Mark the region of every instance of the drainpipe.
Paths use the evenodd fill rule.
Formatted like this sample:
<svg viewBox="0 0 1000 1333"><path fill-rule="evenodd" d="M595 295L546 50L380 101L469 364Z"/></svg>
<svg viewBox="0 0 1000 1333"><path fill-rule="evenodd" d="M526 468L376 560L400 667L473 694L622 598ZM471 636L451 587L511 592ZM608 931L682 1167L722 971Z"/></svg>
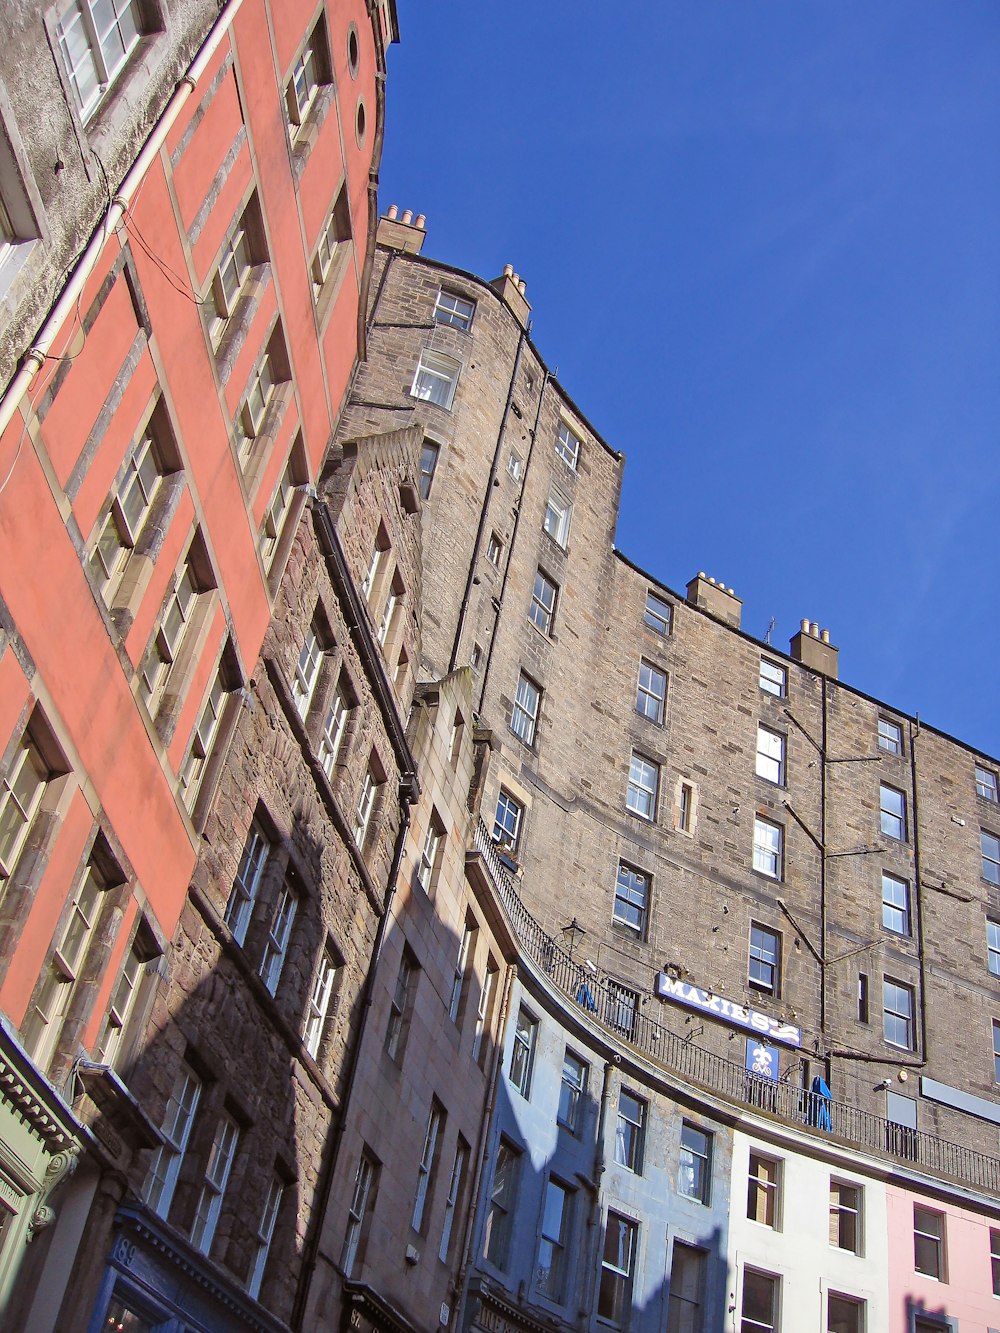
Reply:
<svg viewBox="0 0 1000 1333"><path fill-rule="evenodd" d="M827 891L827 766L828 724L828 678L823 674L821 681L822 715L820 779L821 777L821 810L820 833L821 855L821 931L820 944L821 964L820 1031L824 1047L826 1043L827 990L828 976L827 953L828 912ZM827 1060L826 1074L829 1082L832 1072Z"/></svg>
<svg viewBox="0 0 1000 1333"><path fill-rule="evenodd" d="M244 0L228 0L195 58L181 78L141 150L116 191L100 225L95 229L70 278L43 324L35 340L25 353L21 366L0 400L0 436L5 431L38 371L43 367L63 323L76 306L85 285L95 268L105 245L122 218L180 113L231 27Z"/></svg>
<svg viewBox="0 0 1000 1333"><path fill-rule="evenodd" d="M915 726L910 726L910 747L913 814L914 898L917 920L917 937L920 989L919 1011L920 1015L920 1042L921 1064L926 1064L929 1059L926 996L926 961L925 956L923 899L921 891L919 800L918 791L918 770L916 742L920 735L919 717Z"/></svg>
<svg viewBox="0 0 1000 1333"><path fill-rule="evenodd" d="M497 1030L498 1038L493 1056L490 1082L476 1150L475 1170L468 1197L470 1205L466 1217L461 1266L450 1288L463 1306L466 1298L465 1286L469 1267L473 1260L473 1248L476 1216L478 1212L480 1187L489 1153L490 1139L503 1056L504 1040L510 1005L510 997L517 970L516 964L507 967ZM458 1314L465 1311L456 1311L456 1321Z"/></svg>
<svg viewBox="0 0 1000 1333"><path fill-rule="evenodd" d="M402 816L395 840L392 862L371 961L363 987L361 1013L350 1048L343 1093L338 1109L339 1114L333 1128L330 1150L323 1168L310 1217L310 1234L307 1241L289 1326L297 1332L302 1329L311 1282L318 1260L322 1228L328 1212L355 1078L373 1001L374 985L385 937L410 821L410 805L412 790L405 774L401 776L399 797Z"/></svg>
<svg viewBox="0 0 1000 1333"><path fill-rule="evenodd" d="M543 375L534 421L530 433L530 443L525 464L512 532L505 563L499 599L502 608L507 586L515 542L519 526L532 458L537 438L537 431L547 385L551 377L547 367ZM497 608L494 620L494 628L491 638L483 671L477 711L481 714L496 641L496 628L501 608Z"/></svg>
<svg viewBox="0 0 1000 1333"><path fill-rule="evenodd" d="M499 427L494 454L484 498L458 619L449 666L449 672L456 668L460 642L467 616L476 567L479 557L491 499L498 470L501 447L513 398L516 379L526 335L525 329L520 328L516 351L504 409Z"/></svg>
<svg viewBox="0 0 1000 1333"><path fill-rule="evenodd" d="M606 1060L603 1071L603 1081L594 1157L593 1179L594 1185L592 1201L587 1226L590 1233L585 1248L591 1257L587 1265L587 1279L583 1291L581 1327L586 1327L588 1312L593 1309L597 1279L600 1266L598 1250L601 1237L601 1183L605 1168L604 1142L607 1122L607 1113L611 1092L612 1063Z"/></svg>

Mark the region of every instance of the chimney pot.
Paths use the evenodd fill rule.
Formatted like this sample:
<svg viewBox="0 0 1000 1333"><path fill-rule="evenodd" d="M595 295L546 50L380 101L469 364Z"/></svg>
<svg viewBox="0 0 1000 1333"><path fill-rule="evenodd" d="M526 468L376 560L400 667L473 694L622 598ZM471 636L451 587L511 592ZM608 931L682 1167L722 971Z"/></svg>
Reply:
<svg viewBox="0 0 1000 1333"><path fill-rule="evenodd" d="M411 209L407 209L403 212L401 220L404 224L408 225L412 224L413 214Z"/></svg>
<svg viewBox="0 0 1000 1333"><path fill-rule="evenodd" d="M423 214L417 214L415 221L415 225L419 228L424 229L426 225L426 216Z"/></svg>
<svg viewBox="0 0 1000 1333"><path fill-rule="evenodd" d="M821 632L820 637L822 642L826 644L830 644L830 633L828 629L824 628Z"/></svg>
<svg viewBox="0 0 1000 1333"><path fill-rule="evenodd" d="M513 277L513 272L514 272L512 264L508 263L504 265L503 271L503 275L509 277Z"/></svg>
<svg viewBox="0 0 1000 1333"><path fill-rule="evenodd" d="M526 282L522 279L518 279L517 284L520 292L522 296L526 294Z"/></svg>
<svg viewBox="0 0 1000 1333"><path fill-rule="evenodd" d="M398 216L398 205L394 203L389 208L387 212L387 218L395 221Z"/></svg>
<svg viewBox="0 0 1000 1333"><path fill-rule="evenodd" d="M805 618L800 621L800 631L804 634L808 634L809 632L810 623L808 619Z"/></svg>

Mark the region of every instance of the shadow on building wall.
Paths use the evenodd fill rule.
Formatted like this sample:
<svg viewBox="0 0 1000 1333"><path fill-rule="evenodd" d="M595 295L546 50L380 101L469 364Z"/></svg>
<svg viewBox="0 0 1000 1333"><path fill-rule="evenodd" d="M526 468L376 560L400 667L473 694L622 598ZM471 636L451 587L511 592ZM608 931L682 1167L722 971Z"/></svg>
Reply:
<svg viewBox="0 0 1000 1333"><path fill-rule="evenodd" d="M314 1022L318 971L332 946L322 841L296 816L280 859L263 875L242 945L223 921L233 879L212 873L212 848L205 849L165 963L144 1048L122 1077L141 1114L164 1139L160 1149L131 1150L122 1142L121 1123L104 1110L91 1116L94 1152L51 1198L56 1212L79 1209L80 1181L92 1176L87 1195L93 1202L68 1286L71 1296L58 1327L94 1332L119 1326L110 1317L128 1310L145 1323L123 1325L143 1329L181 1316L185 1328L205 1333L287 1327L307 1273L318 1208L328 1184L345 1071L364 996L364 958L370 956L377 921L370 907L343 921L338 971L313 1059L304 1044ZM58 1232L54 1227L31 1245L4 1329L31 1328L34 1297ZM283 963L273 971L276 914L289 883L294 883L296 907ZM239 861L243 838L238 831L223 864ZM66 1316L75 1291L80 1305Z"/></svg>
<svg viewBox="0 0 1000 1333"><path fill-rule="evenodd" d="M732 1287L719 1215L706 1208L704 1219L694 1222L685 1202L664 1196L648 1176L637 1172L623 1185L621 1168L614 1165L615 1104L606 1100L602 1127L600 1101L590 1088L577 1102L574 1130L552 1122L546 1135L527 1133L525 1106L502 1073L481 1196L474 1226L465 1329L513 1328L577 1329L601 1318L632 1333L658 1333L665 1328L698 1328L707 1333L723 1333ZM511 1150L516 1154L513 1186L509 1185ZM503 1213L509 1191L515 1200L511 1214ZM553 1122L566 1110L565 1102L553 1110ZM655 1165L647 1155L644 1168Z"/></svg>

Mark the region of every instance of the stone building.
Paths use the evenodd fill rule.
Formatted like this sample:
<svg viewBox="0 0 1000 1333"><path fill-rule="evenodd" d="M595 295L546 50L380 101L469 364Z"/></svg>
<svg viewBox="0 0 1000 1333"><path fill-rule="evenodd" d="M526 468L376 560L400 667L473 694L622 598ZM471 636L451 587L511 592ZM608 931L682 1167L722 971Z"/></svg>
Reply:
<svg viewBox="0 0 1000 1333"><path fill-rule="evenodd" d="M491 1158L478 1199L465 1326L488 1328L567 1326L790 1328L798 1298L794 1272L823 1295L814 1315L836 1330L948 1328L948 1292L935 1310L914 1300L898 1311L899 1237L890 1244L885 1180L910 1198L928 1186L983 1217L973 1269L981 1292L996 1293L1000 1023L1000 811L997 761L839 680L837 647L808 619L784 652L743 632L734 589L701 572L679 593L614 548L623 461L554 379L531 341L525 285L510 268L492 283L422 257L423 222L392 209L379 228L367 349L340 431L347 437L419 423L425 496L421 676L469 669L476 720L492 737L473 795L480 855L517 942L519 978L508 1015L503 1079L491 1112ZM588 1141L600 1169L582 1172L558 1120L568 1056L594 1071L614 1060ZM650 1145L643 1183L621 1179L611 1119L627 1137L629 1111ZM786 1226L820 1181L819 1211L792 1247L747 1243L747 1228ZM845 1262L826 1234L854 1205L864 1200L866 1242ZM575 1256L564 1277L580 1307L559 1309L541 1272L557 1244ZM711 1181L691 1226L689 1182L711 1161ZM573 1230L573 1244L545 1232L547 1208ZM701 1321L684 1325L683 1290Z"/></svg>

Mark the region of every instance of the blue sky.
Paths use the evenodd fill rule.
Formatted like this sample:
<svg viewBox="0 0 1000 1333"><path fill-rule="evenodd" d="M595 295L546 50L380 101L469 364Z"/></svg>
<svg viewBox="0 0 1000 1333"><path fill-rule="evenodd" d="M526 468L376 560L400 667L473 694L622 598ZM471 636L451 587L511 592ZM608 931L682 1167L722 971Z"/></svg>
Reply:
<svg viewBox="0 0 1000 1333"><path fill-rule="evenodd" d="M403 43L390 52L387 131L379 197L428 214L427 255L491 278L509 261L526 281L538 349L595 427L628 457L617 545L678 591L701 568L735 588L744 601L743 628L784 648L804 615L831 629L843 680L1000 757L997 513L1000 501L1000 6L991 0L667 0L655 5L611 5L589 0L398 0Z"/></svg>

